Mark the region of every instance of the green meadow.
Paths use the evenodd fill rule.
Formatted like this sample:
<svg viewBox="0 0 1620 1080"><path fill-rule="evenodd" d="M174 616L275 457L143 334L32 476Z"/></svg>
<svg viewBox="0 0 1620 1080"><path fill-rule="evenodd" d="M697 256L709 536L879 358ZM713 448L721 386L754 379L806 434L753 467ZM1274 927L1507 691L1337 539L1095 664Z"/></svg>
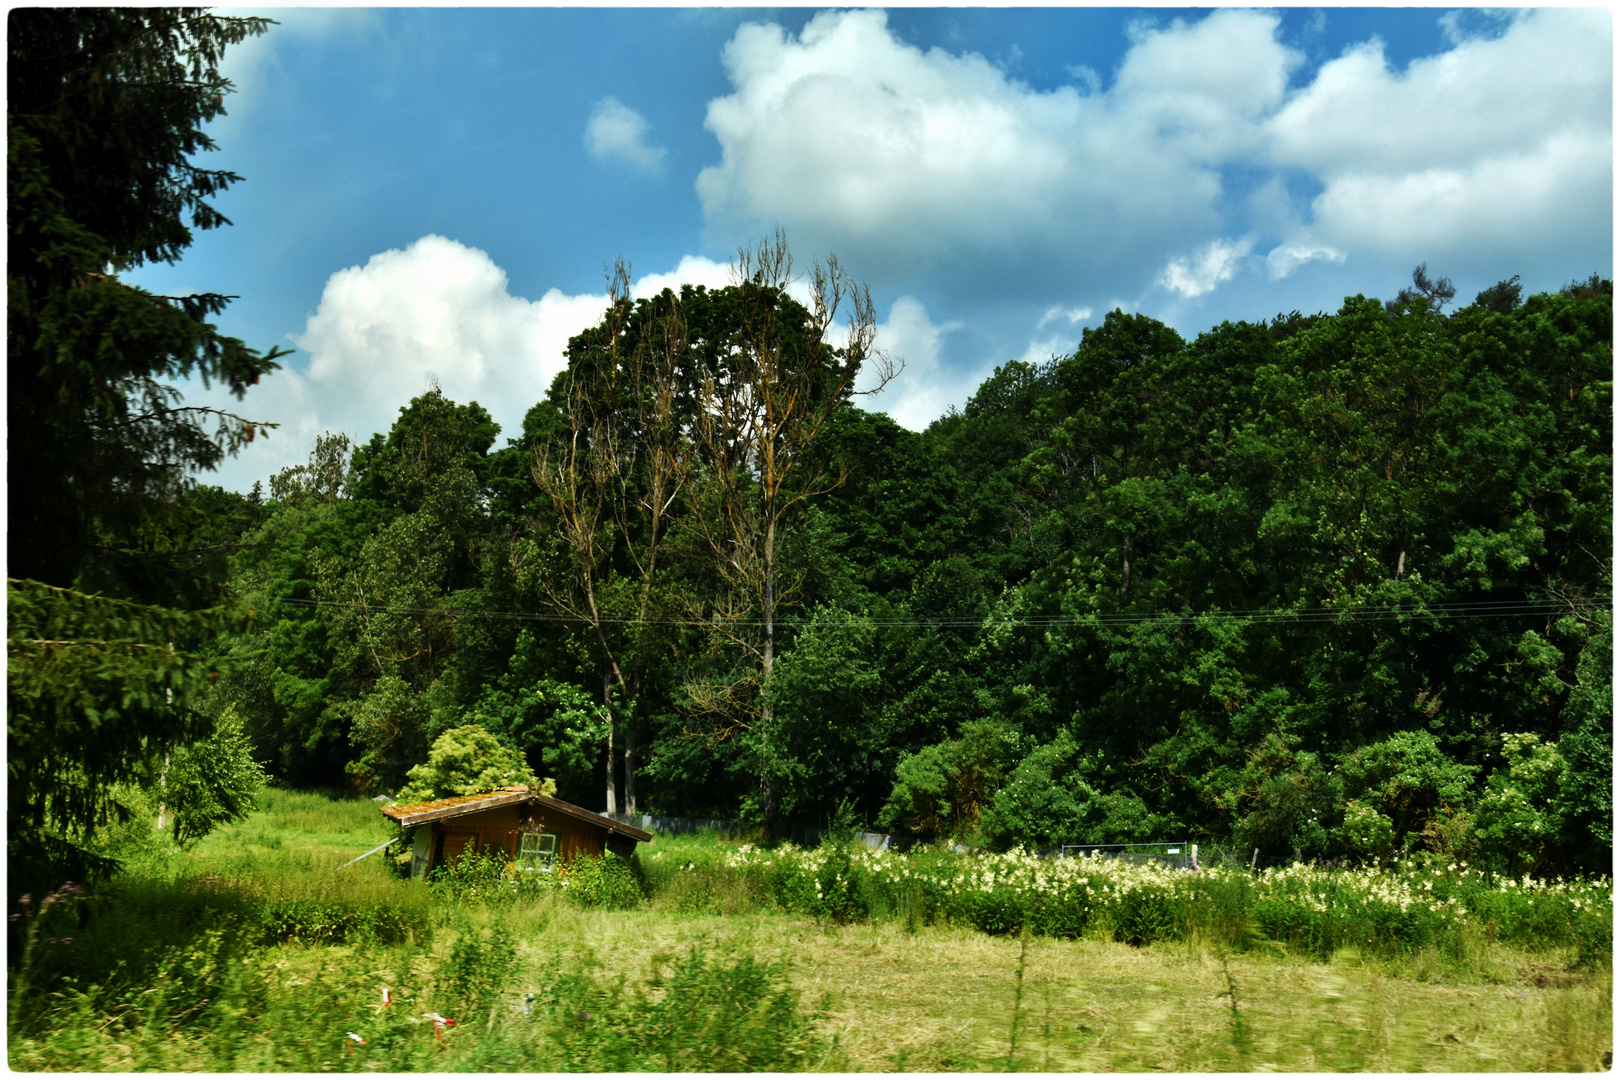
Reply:
<svg viewBox="0 0 1620 1080"><path fill-rule="evenodd" d="M1356 870L1218 868L1197 873L1117 862L920 850L894 855L835 840L811 849L701 837L661 837L629 862L587 860L520 882L503 866L470 862L436 883L403 880L381 854L338 868L392 835L375 803L270 789L249 818L181 851L159 835L134 842L124 871L105 885L29 897L12 915L8 1059L19 1070L162 1071L1149 1071L1585 1071L1612 1061L1612 894L1609 882L1500 879L1444 860Z"/></svg>

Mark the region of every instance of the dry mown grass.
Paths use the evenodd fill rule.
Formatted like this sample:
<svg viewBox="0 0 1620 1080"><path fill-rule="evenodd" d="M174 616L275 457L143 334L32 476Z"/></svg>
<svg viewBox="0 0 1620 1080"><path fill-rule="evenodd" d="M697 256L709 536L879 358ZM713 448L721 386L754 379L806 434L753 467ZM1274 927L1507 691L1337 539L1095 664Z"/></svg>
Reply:
<svg viewBox="0 0 1620 1080"><path fill-rule="evenodd" d="M1025 1071L1224 1070L1475 1071L1589 1070L1601 1068L1612 1047L1611 974L1569 975L1559 957L1500 953L1496 982L1429 981L1421 959L1405 961L1400 972L1345 952L1328 965L1255 952L1227 958L1238 998L1242 1029L1236 1034L1221 957L1198 942L1135 948L1113 942L1032 938L1026 946L1015 1066ZM837 927L791 916L674 917L653 912L580 913L561 906L525 936L535 954L567 941L591 950L609 973L641 979L657 954L681 953L696 944L793 964L793 980L808 1003L828 999L827 1028L839 1036L839 1067L853 1071L1006 1069L1021 942L935 926L910 935L896 922Z"/></svg>

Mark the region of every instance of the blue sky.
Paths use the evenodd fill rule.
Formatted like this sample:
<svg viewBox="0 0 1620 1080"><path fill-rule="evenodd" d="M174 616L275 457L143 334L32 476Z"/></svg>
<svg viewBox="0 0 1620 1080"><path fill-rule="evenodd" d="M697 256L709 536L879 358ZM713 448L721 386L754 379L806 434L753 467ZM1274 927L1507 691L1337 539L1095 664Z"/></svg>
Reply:
<svg viewBox="0 0 1620 1080"><path fill-rule="evenodd" d="M567 337L597 320L605 303L604 262L627 257L641 294L684 280L723 285L735 247L784 228L801 263L832 252L873 290L883 346L908 365L897 381L862 403L917 429L966 398L995 365L1065 353L1114 306L1158 317L1190 336L1223 320L1337 309L1346 295L1393 296L1419 261L1456 282L1459 301L1514 273L1534 292L1613 267L1612 20L1605 8L1496 13L1426 9L347 9L266 11L282 24L227 54L224 70L237 86L204 163L245 177L217 203L235 225L202 235L179 265L141 268L132 280L166 294L211 290L239 295L220 326L256 346L299 350L234 409L282 425L210 479L240 490L305 457L322 430L366 439L435 380L454 399L481 401L511 435L556 373ZM220 401L197 386L192 401Z"/></svg>

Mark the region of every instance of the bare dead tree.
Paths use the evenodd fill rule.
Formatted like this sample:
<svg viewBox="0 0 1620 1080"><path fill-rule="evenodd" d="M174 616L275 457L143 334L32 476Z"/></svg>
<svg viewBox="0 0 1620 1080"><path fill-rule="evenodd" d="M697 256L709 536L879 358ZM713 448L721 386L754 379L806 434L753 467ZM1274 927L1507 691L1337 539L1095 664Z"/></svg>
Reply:
<svg viewBox="0 0 1620 1080"><path fill-rule="evenodd" d="M605 796L608 812L618 812L613 750L614 687L625 683L607 633L597 591L613 550L612 508L610 502L618 477L627 470L626 454L632 451L620 444L615 426L593 400L593 382L571 364L565 375L567 442L557 448L542 442L531 466L532 477L553 506L559 537L569 557L570 571L561 581L550 577L541 578L542 597L553 610L590 628L604 658L602 702L609 715ZM610 304L607 316L609 367L616 367L629 305L629 266L622 258L616 262L609 279Z"/></svg>
<svg viewBox="0 0 1620 1080"><path fill-rule="evenodd" d="M624 736L625 807L636 812L635 729L630 711L642 687L639 671L628 674L607 628L612 616L605 609L602 588L612 575L611 561L616 551L626 553L637 581L635 608L628 621L639 631L647 625L660 548L668 532L668 520L682 489L689 457L683 450L676 402L687 336L678 297L668 292L650 302L651 321L633 344L626 342L626 327L632 312L629 263L620 258L610 272L605 361L570 366L566 383L567 444L540 448L532 467L535 481L553 504L561 543L568 553L571 573L563 580L542 581L543 598L554 610L589 627L603 658L603 703L609 714L606 797L610 813L618 809L614 764L614 732Z"/></svg>
<svg viewBox="0 0 1620 1080"><path fill-rule="evenodd" d="M651 321L638 341L630 366L631 392L635 407L641 468L636 474L625 468L616 473L617 497L613 502L617 526L638 581L634 626L638 634L647 635L661 547L668 533L670 518L688 478L690 455L681 426L677 400L688 345L685 321L678 296L668 290L649 302ZM626 807L631 814L636 810L634 717L627 712L623 729ZM616 667L621 693L631 703L639 696L644 668L641 664L627 682L620 667ZM641 540L635 543L639 523Z"/></svg>
<svg viewBox="0 0 1620 1080"><path fill-rule="evenodd" d="M801 580L780 570L781 545L787 523L804 502L837 486L844 476L829 477L814 467L810 451L831 417L857 394L875 394L897 375L902 365L875 348L876 319L868 288L853 281L833 256L809 272L809 325L795 327L789 289L795 280L787 239L779 229L773 240L740 249L731 271L740 302L738 344L729 354L705 366L700 375L700 406L692 435L703 464L701 478L689 477L693 511L683 518L710 550L722 589L703 614L715 639L741 654L741 672L726 680L693 680L686 688L694 712L710 718L712 738L723 739L740 730L753 731L758 745L761 806L768 815L774 808L770 763L773 717L768 693L776 656L778 612L796 602ZM847 303L848 323L840 346L829 343ZM857 391L854 382L865 365L874 377L867 390Z"/></svg>

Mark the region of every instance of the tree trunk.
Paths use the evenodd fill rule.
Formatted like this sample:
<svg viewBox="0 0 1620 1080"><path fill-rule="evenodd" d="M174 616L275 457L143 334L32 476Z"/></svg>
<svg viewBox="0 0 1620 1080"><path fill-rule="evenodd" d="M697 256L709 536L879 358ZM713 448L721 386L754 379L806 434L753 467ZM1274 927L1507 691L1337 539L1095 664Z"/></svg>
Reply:
<svg viewBox="0 0 1620 1080"><path fill-rule="evenodd" d="M157 831L161 833L165 830L166 808L166 782L170 761L170 754L166 752L163 759L163 764L159 779L159 795L160 799L157 820ZM173 695L172 687L165 690L166 703L172 707ZM170 652L174 651L171 645Z"/></svg>
<svg viewBox="0 0 1620 1080"><path fill-rule="evenodd" d="M163 761L163 767L160 773L159 786L160 799L157 818L157 832L163 832L165 828L166 812L166 778L169 765L169 754L165 753Z"/></svg>
<svg viewBox="0 0 1620 1080"><path fill-rule="evenodd" d="M1122 573L1122 599L1128 597L1130 582L1130 557L1131 541L1130 534L1126 533L1123 542Z"/></svg>
<svg viewBox="0 0 1620 1080"><path fill-rule="evenodd" d="M627 813L633 815L637 813L637 800L634 763L635 747L633 728L627 717L624 736L625 805Z"/></svg>
<svg viewBox="0 0 1620 1080"><path fill-rule="evenodd" d="M617 795L615 781L613 735L612 684L611 675L603 673L603 694L604 704L607 709L609 718L609 726L607 738L606 787L606 807L609 814L617 813Z"/></svg>
<svg viewBox="0 0 1620 1080"><path fill-rule="evenodd" d="M761 709L761 769L760 784L762 813L768 820L774 813L773 793L770 775L770 742L772 735L772 712L769 695L774 658L774 547L775 523L773 509L768 502L765 547L765 568L763 586L763 610L764 636L762 656Z"/></svg>

